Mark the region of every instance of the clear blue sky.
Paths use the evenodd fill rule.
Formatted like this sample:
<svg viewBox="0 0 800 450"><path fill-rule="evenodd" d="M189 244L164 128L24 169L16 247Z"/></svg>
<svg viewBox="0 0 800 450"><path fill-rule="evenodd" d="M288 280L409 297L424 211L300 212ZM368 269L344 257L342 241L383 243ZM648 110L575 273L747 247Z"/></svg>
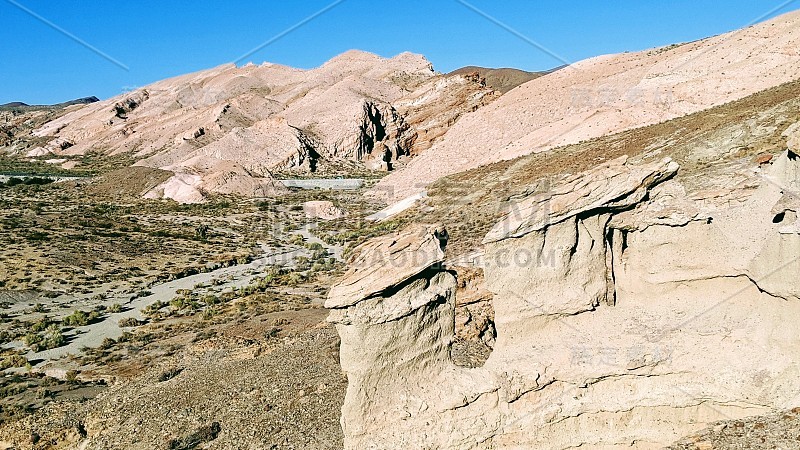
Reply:
<svg viewBox="0 0 800 450"><path fill-rule="evenodd" d="M0 0L0 102L21 101L32 104L53 103L90 95L106 98L161 79L230 62L331 4L333 0L154 1L150 0L114 1ZM561 65L561 62L467 8L457 0L346 0L244 60L256 62L270 61L309 69L344 51L355 48L390 57L405 50L424 54L442 73L466 65L542 70ZM643 49L678 42L689 41L743 27L783 4L783 8L763 19L800 8L800 0L786 4L786 0L572 0L466 0L536 43L572 62L600 54ZM21 9L19 4L128 67L121 68Z"/></svg>

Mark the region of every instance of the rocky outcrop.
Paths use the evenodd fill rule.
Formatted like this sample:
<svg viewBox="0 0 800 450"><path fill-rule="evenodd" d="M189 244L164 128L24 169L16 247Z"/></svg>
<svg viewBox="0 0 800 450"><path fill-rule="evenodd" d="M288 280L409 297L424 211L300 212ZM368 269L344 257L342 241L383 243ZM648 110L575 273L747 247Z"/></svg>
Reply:
<svg viewBox="0 0 800 450"><path fill-rule="evenodd" d="M352 149L344 152L344 156L348 156L359 161L367 161L368 166L372 168L381 168L384 164L385 155L387 155L390 161L405 155L409 153L401 141L402 136L408 129L404 119L391 104L368 101L363 104L363 112L359 122L358 131L354 136L354 142L339 142L334 148Z"/></svg>
<svg viewBox="0 0 800 450"><path fill-rule="evenodd" d="M124 98L120 101L115 103L113 106L113 111L116 118L121 119L127 119L127 114L131 112L137 108L149 98L149 92L146 90L142 90Z"/></svg>
<svg viewBox="0 0 800 450"><path fill-rule="evenodd" d="M461 117L491 103L499 98L501 94L477 80L460 74L454 74L434 79L424 84L395 103L397 110L405 118L406 128L400 137L399 146L407 155L417 156L432 148Z"/></svg>
<svg viewBox="0 0 800 450"><path fill-rule="evenodd" d="M528 72L517 69L509 68L500 68L496 69L473 66L468 66L453 71L448 75L462 75L487 86L503 94L527 82L545 75L550 72Z"/></svg>
<svg viewBox="0 0 800 450"><path fill-rule="evenodd" d="M448 350L454 334L456 278L442 262L440 233L426 227L366 243L342 283L331 290L327 304L342 339L341 362L349 383L342 418L346 448L660 448L717 420L755 415L800 404L800 345L792 331L794 318L800 311L800 239L795 216L776 217L775 211L789 211L799 162L790 150L762 169L753 168L751 181L717 196L723 201L708 202L682 186L677 164L668 159L635 165L621 158L565 180L547 193L521 200L484 239L485 284L492 295L496 339L492 353L481 368L456 367Z"/></svg>
<svg viewBox="0 0 800 450"><path fill-rule="evenodd" d="M444 258L445 230L435 226L418 226L400 234L372 241L357 249L358 253L343 281L332 289L325 306L333 310L328 320L335 324L342 340L341 353L342 366L348 377L347 399L344 404L342 425L350 448L366 448L367 441L377 430L373 421L385 420L389 423L411 417L413 409L424 407L421 403L412 405L394 401L397 396L415 398L426 396L419 389L420 368L426 368L436 374L447 368L450 338L453 334L454 295L456 290L455 276L439 267ZM383 378L390 373L392 378Z"/></svg>
<svg viewBox="0 0 800 450"><path fill-rule="evenodd" d="M346 215L344 211L333 204L333 202L327 201L310 201L303 203L303 210L307 218L313 219L332 220L338 219L343 217Z"/></svg>

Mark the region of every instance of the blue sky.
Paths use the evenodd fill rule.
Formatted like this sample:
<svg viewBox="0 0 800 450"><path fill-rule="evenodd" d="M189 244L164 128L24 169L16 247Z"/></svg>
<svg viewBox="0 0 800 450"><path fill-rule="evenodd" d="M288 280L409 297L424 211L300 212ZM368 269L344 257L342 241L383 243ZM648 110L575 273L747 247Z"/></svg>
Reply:
<svg viewBox="0 0 800 450"><path fill-rule="evenodd" d="M333 0L151 1L106 1L0 0L0 102L21 101L32 104L53 103L90 95L107 98L154 81L231 62L334 2ZM560 61L466 7L457 0L346 0L245 59L257 63L269 61L305 68L315 67L345 50L357 48L389 57L406 50L423 54L443 73L467 65L542 70L561 65ZM638 50L722 33L799 8L800 0L789 2L785 0L619 0L608 2L593 0L465 0L537 44L572 62L600 54ZM21 9L25 8L128 67L122 68Z"/></svg>

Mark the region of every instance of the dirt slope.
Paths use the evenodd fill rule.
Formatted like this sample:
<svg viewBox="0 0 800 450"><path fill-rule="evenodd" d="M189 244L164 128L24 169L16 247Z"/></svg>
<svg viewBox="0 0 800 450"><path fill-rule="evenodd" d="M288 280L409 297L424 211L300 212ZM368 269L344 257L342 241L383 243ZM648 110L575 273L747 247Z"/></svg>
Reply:
<svg viewBox="0 0 800 450"><path fill-rule="evenodd" d="M741 30L696 42L635 53L601 56L586 60L527 83L503 96L491 105L465 117L452 128L435 148L410 163L407 168L384 179L375 192L391 192L394 199L401 199L421 190L435 179L479 166L667 120L723 104L800 77L800 12L792 12L770 21Z"/></svg>
<svg viewBox="0 0 800 450"><path fill-rule="evenodd" d="M446 223L451 236L448 251L451 258L481 247L480 241L489 229L507 213L509 205L514 199L533 192L545 191L553 182L566 174L575 174L622 155L645 160L652 160L669 156L681 165L680 177L683 183L694 190L719 189L736 185L737 170L755 167L758 156L776 154L786 149L786 139L781 133L800 119L800 81L795 81L753 95L741 100L666 122L558 148L553 150L488 165L443 178L430 186L428 198L420 213L409 213L405 220L427 223Z"/></svg>

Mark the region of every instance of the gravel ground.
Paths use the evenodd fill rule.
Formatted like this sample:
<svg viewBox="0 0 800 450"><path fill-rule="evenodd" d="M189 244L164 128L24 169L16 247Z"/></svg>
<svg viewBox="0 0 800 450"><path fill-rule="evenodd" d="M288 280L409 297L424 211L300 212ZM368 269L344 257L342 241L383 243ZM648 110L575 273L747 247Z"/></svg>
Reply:
<svg viewBox="0 0 800 450"><path fill-rule="evenodd" d="M338 365L338 338L333 328L322 323L289 335L256 341L218 342L213 339L192 345L176 357L163 361L136 379L115 385L96 399L80 404L52 404L35 415L0 428L0 448L31 449L69 448L142 450L165 449L324 449L343 448L339 417L347 382Z"/></svg>
<svg viewBox="0 0 800 450"><path fill-rule="evenodd" d="M731 450L756 449L783 450L800 449L800 407L793 410L739 420L719 422L708 428L692 436L683 439L669 448L673 450Z"/></svg>

